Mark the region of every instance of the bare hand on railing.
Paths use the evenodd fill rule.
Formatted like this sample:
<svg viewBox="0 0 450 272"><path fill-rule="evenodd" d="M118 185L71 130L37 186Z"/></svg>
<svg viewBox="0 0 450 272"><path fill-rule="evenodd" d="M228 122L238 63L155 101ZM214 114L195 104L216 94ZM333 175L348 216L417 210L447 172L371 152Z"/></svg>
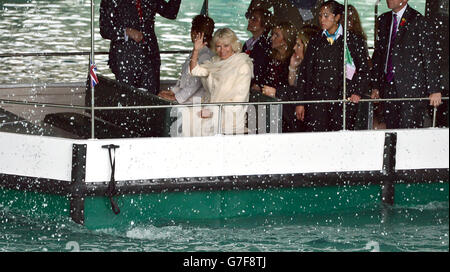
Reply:
<svg viewBox="0 0 450 272"><path fill-rule="evenodd" d="M438 107L441 103L442 105L442 96L440 92L436 93L432 93L429 97L430 101L430 105L436 107Z"/></svg>
<svg viewBox="0 0 450 272"><path fill-rule="evenodd" d="M204 118L210 118L214 115L213 114L209 109L202 109L202 110L198 112L199 117Z"/></svg>
<svg viewBox="0 0 450 272"><path fill-rule="evenodd" d="M373 99L378 99L380 98L379 91L378 89L373 89L370 96L372 100Z"/></svg>
<svg viewBox="0 0 450 272"><path fill-rule="evenodd" d="M300 106L296 106L295 110L296 116L297 119L303 121L304 121L305 112L305 108L304 105L298 105Z"/></svg>
<svg viewBox="0 0 450 272"><path fill-rule="evenodd" d="M348 98L349 101L356 104L357 103L359 103L359 101L361 98L359 95L353 94Z"/></svg>
<svg viewBox="0 0 450 272"><path fill-rule="evenodd" d="M142 41L143 37L143 33L135 29L131 28L126 28L126 34L136 42L139 43Z"/></svg>
<svg viewBox="0 0 450 272"><path fill-rule="evenodd" d="M268 96L275 97L276 91L276 89L272 87L265 85L264 85L262 89L262 92L263 94Z"/></svg>
<svg viewBox="0 0 450 272"><path fill-rule="evenodd" d="M251 89L256 91L261 92L262 91L260 86L257 84L253 84L251 87Z"/></svg>
<svg viewBox="0 0 450 272"><path fill-rule="evenodd" d="M159 97L169 100L174 101L176 100L175 94L172 91L168 90L164 90L159 93L158 94Z"/></svg>

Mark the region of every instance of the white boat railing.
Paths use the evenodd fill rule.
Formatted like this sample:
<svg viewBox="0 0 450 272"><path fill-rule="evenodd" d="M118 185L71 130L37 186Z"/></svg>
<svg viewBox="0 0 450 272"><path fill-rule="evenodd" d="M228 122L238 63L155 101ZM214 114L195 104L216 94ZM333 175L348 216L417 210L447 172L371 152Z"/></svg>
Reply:
<svg viewBox="0 0 450 272"><path fill-rule="evenodd" d="M268 102L237 102L215 103L187 104L157 105L120 106L87 106L51 103L47 103L28 101L22 101L6 99L0 99L0 106L4 104L8 104L23 105L35 107L62 108L67 109L99 111L104 110L132 110L155 109L180 108L201 107L219 107L218 123L220 124L222 119L222 111L223 107L232 106L259 106L282 105L288 105L293 104L297 105L331 103L342 103L345 105L352 102L347 99L323 100L272 101ZM359 103L369 103L369 105L373 105L373 103L388 102L424 101L429 100L428 96L423 98L390 98L368 99L360 99ZM437 107L433 107L432 127L436 127L437 111ZM373 108L369 107L369 120L372 121L373 112ZM450 97L442 97L442 100L448 100ZM345 122L343 122L343 130L346 130L345 126ZM219 126L219 134L221 134L221 126ZM346 118L344 111L343 118ZM94 131L93 135L95 135L95 127ZM370 125L368 130L371 129Z"/></svg>
<svg viewBox="0 0 450 272"><path fill-rule="evenodd" d="M53 103L47 103L27 101L22 101L6 99L0 99L0 104L13 104L34 106L62 108L85 109L89 110L93 108L95 110L125 110L148 109L174 108L179 107L219 106L256 105L269 105L278 104L282 105L287 104L301 104L340 103L354 103L347 99L345 100L340 99L332 100L305 100L281 101L259 102L234 102L212 103L190 104L157 105L148 105L126 106L93 106L95 107ZM360 99L358 103L365 102L390 102L413 101L420 101L429 100L428 96L423 98L394 98L364 99ZM449 100L449 97L442 97L442 100Z"/></svg>

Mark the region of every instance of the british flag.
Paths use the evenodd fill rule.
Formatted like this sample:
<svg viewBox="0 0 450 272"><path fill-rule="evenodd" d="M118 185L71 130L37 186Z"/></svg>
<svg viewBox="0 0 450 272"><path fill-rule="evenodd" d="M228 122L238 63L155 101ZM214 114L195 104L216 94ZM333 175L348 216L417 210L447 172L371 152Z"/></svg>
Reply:
<svg viewBox="0 0 450 272"><path fill-rule="evenodd" d="M96 87L94 86L99 83L98 78L96 74L97 68L95 64L95 63L90 62L90 71L89 71L91 82L91 87Z"/></svg>

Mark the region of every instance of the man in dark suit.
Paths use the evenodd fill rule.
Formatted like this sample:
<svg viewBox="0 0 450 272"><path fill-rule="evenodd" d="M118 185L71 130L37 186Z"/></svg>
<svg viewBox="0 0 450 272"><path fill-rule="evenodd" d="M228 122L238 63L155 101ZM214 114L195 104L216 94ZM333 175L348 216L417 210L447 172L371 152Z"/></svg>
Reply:
<svg viewBox="0 0 450 272"><path fill-rule="evenodd" d="M438 58L437 41L434 31L426 18L407 4L408 0L386 0L388 8L392 10L381 15L378 19L377 39L375 45L375 50L372 57L373 62L372 77L372 98L416 98L429 97L429 105L437 107L441 104L441 93L442 89ZM424 118L426 113L427 101L421 101L403 102L384 102L385 119L387 128L419 128L424 126Z"/></svg>
<svg viewBox="0 0 450 272"><path fill-rule="evenodd" d="M154 27L156 12L167 19L175 19L177 15L180 6L181 0L170 0L167 2L164 0L102 0L100 8L100 33L103 38L111 40L110 46L109 59L108 63L117 80L121 82L126 83L138 88L143 88L154 94L158 94L160 87L160 69L161 61L159 53L159 49Z"/></svg>
<svg viewBox="0 0 450 272"><path fill-rule="evenodd" d="M268 67L270 60L271 46L271 42L269 34L272 27L272 15L269 10L258 7L249 11L245 14L248 20L248 25L247 30L252 33L252 37L244 43L242 51L248 54L253 61L254 67L253 73L255 73L251 83L251 88L260 91L268 71Z"/></svg>

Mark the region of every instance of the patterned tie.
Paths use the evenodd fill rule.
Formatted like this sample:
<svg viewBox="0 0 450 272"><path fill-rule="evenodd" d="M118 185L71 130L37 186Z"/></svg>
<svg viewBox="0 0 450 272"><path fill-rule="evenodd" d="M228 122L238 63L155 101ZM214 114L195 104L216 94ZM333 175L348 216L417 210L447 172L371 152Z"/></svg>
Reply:
<svg viewBox="0 0 450 272"><path fill-rule="evenodd" d="M340 25L338 25L338 29L336 30L334 34L330 34L327 30L325 30L325 34L327 38L327 40L330 44L331 45L333 44L336 39L336 38L338 35L338 33Z"/></svg>
<svg viewBox="0 0 450 272"><path fill-rule="evenodd" d="M141 0L137 0L136 3L136 7L138 12L139 18L142 22L143 16L143 14L141 4Z"/></svg>
<svg viewBox="0 0 450 272"><path fill-rule="evenodd" d="M144 27L143 14L143 12L141 4L141 0L136 0L136 7L137 9L140 22L142 25L142 27ZM144 43L145 41L144 37L141 41L141 43Z"/></svg>
<svg viewBox="0 0 450 272"><path fill-rule="evenodd" d="M392 62L392 53L395 37L396 39L397 29L397 16L394 12L393 15L393 19L392 32L389 45L389 49L387 63L386 80L389 82L391 82L394 76Z"/></svg>

